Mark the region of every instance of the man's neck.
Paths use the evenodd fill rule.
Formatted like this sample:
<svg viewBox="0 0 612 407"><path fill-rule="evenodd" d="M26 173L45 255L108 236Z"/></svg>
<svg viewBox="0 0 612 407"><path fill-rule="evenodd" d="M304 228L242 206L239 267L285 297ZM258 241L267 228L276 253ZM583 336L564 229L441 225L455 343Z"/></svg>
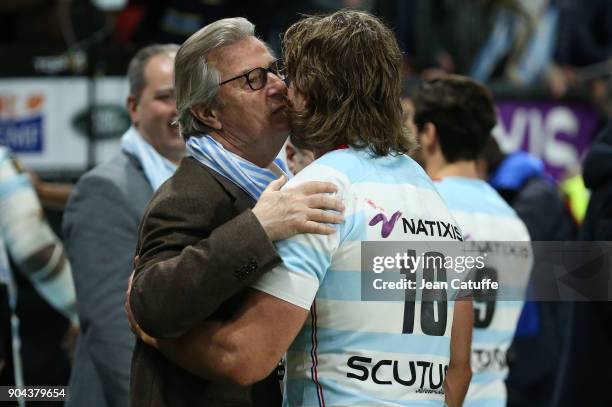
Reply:
<svg viewBox="0 0 612 407"><path fill-rule="evenodd" d="M447 163L445 162L435 166L428 166L427 171L431 178L458 177L481 179L479 178L475 161L469 160L471 161L459 161L452 163Z"/></svg>

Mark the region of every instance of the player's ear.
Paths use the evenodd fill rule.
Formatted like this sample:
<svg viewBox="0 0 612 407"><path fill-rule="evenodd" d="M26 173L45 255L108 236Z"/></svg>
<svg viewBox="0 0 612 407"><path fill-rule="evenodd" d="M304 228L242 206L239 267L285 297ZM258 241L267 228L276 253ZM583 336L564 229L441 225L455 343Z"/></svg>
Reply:
<svg viewBox="0 0 612 407"><path fill-rule="evenodd" d="M296 152L294 146L289 142L288 141L285 147L286 159L288 169L294 174L296 173Z"/></svg>
<svg viewBox="0 0 612 407"><path fill-rule="evenodd" d="M131 94L127 96L126 103L126 108L128 112L131 121L134 126L134 127L138 127L139 123L138 106L139 107L138 101L134 95Z"/></svg>
<svg viewBox="0 0 612 407"><path fill-rule="evenodd" d="M420 143L424 149L430 149L434 147L438 143L437 136L437 130L435 124L430 122L426 122L420 135Z"/></svg>

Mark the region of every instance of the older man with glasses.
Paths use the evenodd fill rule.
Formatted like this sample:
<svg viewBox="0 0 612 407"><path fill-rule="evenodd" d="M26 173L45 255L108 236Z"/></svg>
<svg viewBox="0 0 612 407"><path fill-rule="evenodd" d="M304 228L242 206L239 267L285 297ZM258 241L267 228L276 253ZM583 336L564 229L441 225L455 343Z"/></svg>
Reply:
<svg viewBox="0 0 612 407"><path fill-rule="evenodd" d="M278 191L286 180L284 164L276 158L288 135L286 88L274 58L264 43L255 37L253 24L242 18L222 19L201 29L182 45L175 59L175 89L180 132L186 140L189 157L182 161L173 177L161 186L150 202L142 221L136 253L140 259L126 304L131 306L135 319L145 332L160 338L179 337L209 319L223 320L232 315L244 300L246 288L281 261L272 242L301 233L333 234L336 229L324 224L342 222L340 202L327 194L337 191L332 183L316 182ZM280 406L280 387L275 373L251 386L203 380L174 364L158 351L138 340L133 357L130 396L131 406Z"/></svg>

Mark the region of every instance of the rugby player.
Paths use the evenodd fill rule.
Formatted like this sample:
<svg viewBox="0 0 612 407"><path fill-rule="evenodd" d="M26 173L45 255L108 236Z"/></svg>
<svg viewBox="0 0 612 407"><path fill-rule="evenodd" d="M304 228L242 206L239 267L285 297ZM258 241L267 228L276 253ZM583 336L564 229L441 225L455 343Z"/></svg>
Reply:
<svg viewBox="0 0 612 407"><path fill-rule="evenodd" d="M496 111L492 95L484 86L468 78L451 75L443 78L424 83L417 89L413 98L414 106L414 121L420 146L414 155L433 179L437 188L459 224L465 240L484 241L523 242L530 240L526 227L513 210L495 190L478 177L476 161L487 141L496 122ZM520 297L506 298L513 301L479 301L477 290L474 297L474 325L471 366L474 371L464 406L505 406L507 393L504 381L508 373L506 353L512 341L523 304ZM497 267L489 268L482 280L512 280L511 284L521 292L525 292L529 271L530 251L504 252L497 255Z"/></svg>

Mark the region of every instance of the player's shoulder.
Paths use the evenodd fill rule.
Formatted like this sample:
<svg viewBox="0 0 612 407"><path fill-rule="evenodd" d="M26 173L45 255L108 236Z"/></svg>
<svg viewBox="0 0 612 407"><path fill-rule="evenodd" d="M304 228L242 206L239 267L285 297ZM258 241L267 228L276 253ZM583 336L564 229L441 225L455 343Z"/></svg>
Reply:
<svg viewBox="0 0 612 407"><path fill-rule="evenodd" d="M348 184L368 183L393 184L412 184L433 189L433 184L422 168L413 160L405 155L390 154L385 156L378 156L367 149L356 149L351 148L335 150L324 155L313 162L305 169L303 177L307 175L322 178L343 180Z"/></svg>
<svg viewBox="0 0 612 407"><path fill-rule="evenodd" d="M334 152L328 153L314 161L289 180L285 187L290 187L313 181L324 182L330 182L335 184L342 189L347 188L350 183L348 174L351 167L355 165L355 161L353 157L342 154L338 155ZM330 155L334 156L331 160Z"/></svg>
<svg viewBox="0 0 612 407"><path fill-rule="evenodd" d="M499 194L499 193L486 182L482 180L462 177L447 177L436 182L436 186L449 208L453 211L488 214L502 217L517 218L516 213L504 199Z"/></svg>

